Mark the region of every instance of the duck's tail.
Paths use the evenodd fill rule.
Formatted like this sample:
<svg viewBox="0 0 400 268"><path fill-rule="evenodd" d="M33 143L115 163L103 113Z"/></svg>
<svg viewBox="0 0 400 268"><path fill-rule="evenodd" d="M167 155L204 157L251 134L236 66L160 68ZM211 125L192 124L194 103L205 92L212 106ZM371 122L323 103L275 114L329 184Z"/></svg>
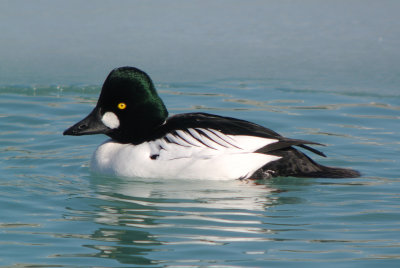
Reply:
<svg viewBox="0 0 400 268"><path fill-rule="evenodd" d="M287 148L267 153L269 154L276 155L281 157L281 159L268 163L254 174L255 179L258 179L282 176L304 177L317 178L355 178L362 175L356 170L341 168L324 166L317 163L310 158L308 156L292 147Z"/></svg>
<svg viewBox="0 0 400 268"><path fill-rule="evenodd" d="M320 171L305 173L305 177L309 177L318 178L316 177L323 178L356 178L361 176L360 172L357 171L352 169L341 168L335 167L331 167L320 165L318 163L320 170Z"/></svg>

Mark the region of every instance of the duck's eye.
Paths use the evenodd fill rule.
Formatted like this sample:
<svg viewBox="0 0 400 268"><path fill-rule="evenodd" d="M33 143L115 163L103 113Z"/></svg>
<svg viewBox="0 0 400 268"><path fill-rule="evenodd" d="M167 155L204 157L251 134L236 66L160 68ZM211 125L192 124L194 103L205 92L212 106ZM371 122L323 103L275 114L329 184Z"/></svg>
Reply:
<svg viewBox="0 0 400 268"><path fill-rule="evenodd" d="M126 108L127 105L124 103L122 102L117 105L118 109L122 110Z"/></svg>

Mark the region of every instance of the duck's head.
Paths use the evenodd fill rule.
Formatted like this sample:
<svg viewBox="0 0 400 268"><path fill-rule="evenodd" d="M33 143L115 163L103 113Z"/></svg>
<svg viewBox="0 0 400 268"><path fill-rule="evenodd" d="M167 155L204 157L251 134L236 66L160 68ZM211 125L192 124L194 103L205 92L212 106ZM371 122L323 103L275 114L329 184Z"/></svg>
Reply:
<svg viewBox="0 0 400 268"><path fill-rule="evenodd" d="M88 116L63 132L64 135L72 135L77 136L81 135L102 134L106 134L118 142L139 144L144 141L146 137L151 136L151 132L165 121L168 115L167 109L158 95L150 78L145 72L133 67L121 67L113 70L108 76L105 81L96 106Z"/></svg>

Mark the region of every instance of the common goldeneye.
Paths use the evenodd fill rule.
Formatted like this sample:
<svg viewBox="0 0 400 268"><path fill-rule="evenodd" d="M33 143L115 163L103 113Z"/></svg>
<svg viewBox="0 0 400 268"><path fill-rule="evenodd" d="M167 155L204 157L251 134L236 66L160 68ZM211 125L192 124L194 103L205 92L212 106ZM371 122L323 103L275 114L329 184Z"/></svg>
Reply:
<svg viewBox="0 0 400 268"><path fill-rule="evenodd" d="M191 113L179 114L169 117L167 109L156 91L152 81L146 73L134 67L123 67L112 70L105 81L96 106L88 116L65 131L63 135L74 135L107 134L111 139L98 146L91 159L91 170L98 173L132 177L162 178L213 179L217 180L232 179L264 179L279 176L343 178L358 177L360 172L349 169L323 166L315 162L303 153L292 146L297 146L322 156L326 156L321 152L307 145L320 145L322 144L303 140L286 138L267 128L247 121L205 113Z"/></svg>

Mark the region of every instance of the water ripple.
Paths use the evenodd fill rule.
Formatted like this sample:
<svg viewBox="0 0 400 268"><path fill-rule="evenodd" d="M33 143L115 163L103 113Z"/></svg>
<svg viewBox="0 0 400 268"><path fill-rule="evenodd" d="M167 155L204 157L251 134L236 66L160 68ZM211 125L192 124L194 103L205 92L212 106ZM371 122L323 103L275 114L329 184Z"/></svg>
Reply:
<svg viewBox="0 0 400 268"><path fill-rule="evenodd" d="M93 266L104 267L178 267L254 267L302 265L309 267L332 264L374 267L382 261L392 264L398 261L400 244L397 234L399 230L399 180L398 171L399 155L398 98L374 97L369 95L355 96L332 92L285 90L252 82L221 81L217 83L190 85L160 85L162 96L172 111L215 110L220 114L249 120L271 128L287 136L322 142L331 145L323 148L329 158L316 160L328 165L351 166L362 171L364 178L342 180L279 178L259 183L229 182L144 180L96 176L89 173L88 164L92 151L105 139L100 136L73 138L62 137L62 131L90 111L97 99L100 86L0 87L0 198L2 217L0 221L1 243L0 263L12 267L44 266L49 267Z"/></svg>

